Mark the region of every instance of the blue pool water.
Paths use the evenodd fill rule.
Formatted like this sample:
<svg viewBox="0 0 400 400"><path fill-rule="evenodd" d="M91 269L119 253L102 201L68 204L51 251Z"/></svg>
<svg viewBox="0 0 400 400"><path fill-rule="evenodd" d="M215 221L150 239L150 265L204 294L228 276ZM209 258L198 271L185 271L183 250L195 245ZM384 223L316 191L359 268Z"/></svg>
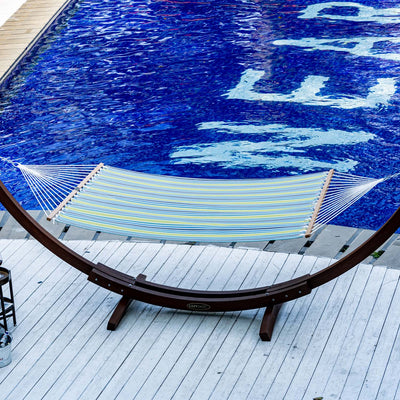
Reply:
<svg viewBox="0 0 400 400"><path fill-rule="evenodd" d="M147 172L187 176L225 178L270 177L331 169L372 177L381 177L400 171L400 145L398 84L400 63L400 7L396 8L393 1L323 2L300 0L224 0L220 1L128 0L83 0L76 3L41 41L0 91L0 155L28 164L73 163L100 163ZM400 202L399 179L394 179L384 183L334 221L338 224L375 229L396 209ZM2 179L27 209L39 208L18 173L6 165L0 165Z"/></svg>

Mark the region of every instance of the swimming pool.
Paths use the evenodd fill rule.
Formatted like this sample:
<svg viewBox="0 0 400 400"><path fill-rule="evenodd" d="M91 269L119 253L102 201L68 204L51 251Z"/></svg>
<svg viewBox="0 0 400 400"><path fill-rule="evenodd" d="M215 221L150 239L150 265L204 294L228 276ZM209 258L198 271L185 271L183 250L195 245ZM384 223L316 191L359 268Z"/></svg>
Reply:
<svg viewBox="0 0 400 400"><path fill-rule="evenodd" d="M399 9L394 9L392 2L382 1L337 2L293 1L141 1L121 0L105 1L83 0L73 6L50 34L46 35L30 54L29 59L1 90L0 113L1 155L29 164L54 163L103 163L141 171L185 176L233 178L248 177L270 177L331 169L373 177L381 177L399 171L399 130L397 126L399 99L396 89L400 63ZM399 204L398 179L383 184L333 222L339 224L376 229ZM25 207L31 210L38 207L16 171L2 169L1 176Z"/></svg>

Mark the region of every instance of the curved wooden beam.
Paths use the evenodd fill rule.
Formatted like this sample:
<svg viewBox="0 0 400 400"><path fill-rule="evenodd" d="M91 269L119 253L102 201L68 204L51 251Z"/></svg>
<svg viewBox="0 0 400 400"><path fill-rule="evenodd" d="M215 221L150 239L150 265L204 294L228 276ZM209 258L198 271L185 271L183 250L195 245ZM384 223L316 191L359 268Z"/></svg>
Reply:
<svg viewBox="0 0 400 400"><path fill-rule="evenodd" d="M20 205L0 180L0 201L3 205L22 227L49 250L67 263L88 275L95 266L96 265L70 249L58 240L32 218Z"/></svg>
<svg viewBox="0 0 400 400"><path fill-rule="evenodd" d="M339 260L328 267L310 276L308 282L311 288L315 288L324 284L346 272L367 258L390 238L400 227L400 206L392 215L385 224L360 246Z"/></svg>
<svg viewBox="0 0 400 400"><path fill-rule="evenodd" d="M122 295L122 301L118 307L109 324L113 330L123 315L129 303L128 299L134 299L156 305L191 311L233 311L268 307L262 324L268 331L261 331L260 335L263 340L270 338L277 311L273 311L274 307L285 302L296 299L310 293L312 289L324 284L346 272L362 261L383 244L400 226L400 207L386 223L363 244L343 258L326 268L312 275L307 275L270 286L236 291L200 291L171 287L146 281L145 276L140 275L135 278L101 264L95 264L71 250L43 228L22 208L0 180L0 201L15 219L35 238L54 254L75 268L88 275L88 279L100 286Z"/></svg>

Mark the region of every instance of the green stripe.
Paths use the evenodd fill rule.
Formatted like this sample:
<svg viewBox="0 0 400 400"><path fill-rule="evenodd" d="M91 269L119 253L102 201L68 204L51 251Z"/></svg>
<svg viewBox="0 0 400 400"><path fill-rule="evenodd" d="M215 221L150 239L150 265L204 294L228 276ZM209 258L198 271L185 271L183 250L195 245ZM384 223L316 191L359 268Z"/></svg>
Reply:
<svg viewBox="0 0 400 400"><path fill-rule="evenodd" d="M107 166L103 170L113 174L128 177L134 176L136 178L141 178L148 181L155 182L169 183L172 181L178 184L193 186L194 185L202 185L221 187L221 185L229 187L238 187L259 185L261 183L265 185L275 185L277 180L282 183L289 182L301 182L318 179L326 179L327 172L309 174L307 175L299 175L294 177L276 178L252 179L214 179L194 178L190 178L170 176L166 178L161 175L155 175L125 170Z"/></svg>
<svg viewBox="0 0 400 400"><path fill-rule="evenodd" d="M184 219L189 217L184 214L161 214L154 212L148 212L142 211L135 209L130 210L126 210L112 206L107 206L99 204L96 204L80 200L74 200L67 208L76 210L78 209L73 207L73 204L80 204L85 206L100 208L105 210L114 211L122 213L128 213L128 215L132 213L137 214L153 216L166 217L171 217L179 219ZM299 216L305 216L309 215L309 210L306 212L286 213L272 214L254 214L250 216L248 215L238 215L240 216L231 215L223 217L219 216L207 216L207 219L217 219L226 218L230 220L235 219L241 220L242 219L246 220L255 218L260 219L282 218L286 217ZM195 219L205 219L204 215L190 215L190 218ZM104 213L105 216L110 215L105 213Z"/></svg>
<svg viewBox="0 0 400 400"><path fill-rule="evenodd" d="M236 201L229 201L219 202L217 204L226 205L242 205L247 206L251 205L272 204L277 204L286 203L284 204L296 203L300 201L313 201L316 197L306 197L299 199L281 199L274 201L248 201L244 202ZM141 195L136 195L135 198L147 200L158 201L165 201L173 203L183 203L182 200L158 197L145 196ZM123 197L131 197L131 195L120 192L115 191L98 189L97 187L91 187L90 190L102 193L105 193L113 195L117 195ZM199 204L214 205L218 202L207 201L193 201L185 200L184 203L187 204Z"/></svg>
<svg viewBox="0 0 400 400"><path fill-rule="evenodd" d="M218 200L225 197L241 197L239 198L248 197L278 197L296 195L307 194L311 193L315 194L315 184L312 189L304 190L291 191L281 192L270 192L272 191L264 192L266 191L255 193L242 193L238 194L234 193L221 191L221 190L217 193L212 192L207 194L190 193L190 197L194 195L201 198L217 198ZM95 182L101 187L96 189L99 190L103 187L118 189L124 190L125 192L129 190L132 193L138 193L160 194L164 192L162 192L155 190L147 190L143 188L139 188L135 186L129 187L121 185L113 184L105 182ZM190 191L190 188L185 188L184 191L177 191L175 187L173 192L170 191L166 192L167 196L171 196L175 193L179 193L180 196L188 197L186 191ZM108 190L102 189L106 192ZM126 195L131 195L130 193Z"/></svg>
<svg viewBox="0 0 400 400"><path fill-rule="evenodd" d="M203 239L212 238L221 238L226 239L231 238L236 239L240 237L258 238L261 236L272 236L278 233L282 234L297 233L304 232L306 229L294 229L290 230L267 232L259 232L244 234L243 233L237 234L233 233L225 234L197 233L193 235ZM95 227L107 228L118 232L125 231L125 228L118 225L113 225L104 223L94 222L90 220L85 220L68 216L69 215L63 215L63 220L73 221L77 223L81 223L94 226ZM165 237L169 237L169 233L164 231L137 229L132 228L128 231L133 234L140 234L153 235ZM183 239L187 240L188 234L184 233L175 232L172 234L174 237L178 236Z"/></svg>
<svg viewBox="0 0 400 400"><path fill-rule="evenodd" d="M167 224L187 226L189 223L190 226L229 227L249 227L249 223L242 223L238 222L234 223L222 222L196 222L185 220L187 221L178 221L171 219L162 220L158 219L142 218L137 216L133 217L125 215L113 215L112 219L127 221L144 222L154 224ZM68 210L78 212L83 215L100 217L109 218L111 215L103 212L93 211L87 211L74 207L71 205L66 208L66 212ZM252 227L257 226L276 226L276 222L254 222L252 218L251 225ZM296 223L304 223L304 220L297 220L292 222L281 222L281 225L286 225ZM187 218L192 220L192 217ZM204 220L204 216L202 219Z"/></svg>
<svg viewBox="0 0 400 400"><path fill-rule="evenodd" d="M274 179L231 180L213 180L159 176L132 172L107 167L102 170L71 200L57 217L59 221L95 230L141 237L177 240L214 241L268 240L287 237L294 238L304 234L314 208L328 173L312 174L305 176Z"/></svg>
<svg viewBox="0 0 400 400"><path fill-rule="evenodd" d="M204 183L202 184L196 184L196 181L187 182L185 181L182 182L177 180L174 182L175 186L151 183L155 180L148 179L138 180L136 175L134 179L120 178L110 178L116 182L124 182L134 186L145 186L157 188L177 190L177 185L178 187L184 183L185 185L184 191L204 191L208 192L213 191L221 192L221 187L225 187L234 188L235 192L241 192L273 190L298 187L313 186L315 189L316 181L320 182L321 176L317 181L316 177L307 179L297 180L299 183L293 185L290 181L285 185L277 179L277 183L273 187L267 180L263 180L256 184L245 185L235 184L237 185L228 184L223 180L220 182L212 185ZM122 186L114 186L118 188ZM200 185L206 187L199 187ZM312 182L308 182L311 180L312 178ZM246 187L251 186L253 187Z"/></svg>
<svg viewBox="0 0 400 400"><path fill-rule="evenodd" d="M215 208L197 208L169 206L151 203L152 204L148 203L148 206L155 209L162 209L180 211L206 212L212 213L214 212L233 213L237 213L239 210L241 213L260 212L265 212L266 208L258 209L242 209L244 208L236 209L220 209L216 210ZM137 206L138 207L142 207L144 203L141 203L114 198L111 200L115 203L124 204L133 208ZM80 199L83 196L92 198L98 200L102 200L107 201L111 199L108 197L98 195L94 195L85 191L80 195ZM285 208L278 208L268 209L270 212L290 209L294 209L298 203L293 205ZM309 204L309 199L306 199ZM75 196L74 200L77 198Z"/></svg>

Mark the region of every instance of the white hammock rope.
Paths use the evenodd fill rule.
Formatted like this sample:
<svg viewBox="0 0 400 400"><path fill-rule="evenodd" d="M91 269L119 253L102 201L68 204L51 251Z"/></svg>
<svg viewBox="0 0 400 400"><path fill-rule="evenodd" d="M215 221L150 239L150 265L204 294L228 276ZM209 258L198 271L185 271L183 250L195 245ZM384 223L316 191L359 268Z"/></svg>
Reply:
<svg viewBox="0 0 400 400"><path fill-rule="evenodd" d="M68 165L62 166L48 165L28 165L16 164L16 167L19 168L39 204L47 216L66 198L93 169L95 165Z"/></svg>
<svg viewBox="0 0 400 400"><path fill-rule="evenodd" d="M377 179L373 179L335 172L331 181L331 183L325 196L324 201L313 228L313 232L314 232L324 225L328 223L337 216L348 208L372 189L378 184L385 180L385 178Z"/></svg>
<svg viewBox="0 0 400 400"><path fill-rule="evenodd" d="M67 165L63 166L51 165L24 165L12 162L14 166L20 169L25 179L37 200L47 216L65 221L65 217L64 208L68 211L72 221L80 219L79 214L76 214L79 203L85 205L90 197L88 193L81 201L78 195L83 186L85 192L87 186L91 187L94 180L105 171L106 177L99 181L100 188L103 187L106 193L116 191L114 196L121 196L121 189L124 185L123 181L129 177L133 172L126 171L126 178L125 178L123 170L114 169L111 167L98 166L94 173L95 165ZM313 233L328 223L358 200L378 184L386 180L400 175L400 172L381 179L373 179L334 171L333 176L329 180L323 173L321 176L321 183L320 192L325 181L329 182L329 186L325 194L320 195L321 199L318 200L318 192L316 197L309 206L310 211L319 207L318 215L306 217L305 221L305 225L310 224L310 233ZM102 222L107 209L110 209L110 215L106 216L115 219L121 219L125 218L116 214L121 207L121 199L113 199L113 195L111 194L111 199L103 205L94 205L98 209L92 211L95 220L98 219L98 226L102 227ZM139 205L138 201L144 204L134 211L129 211L127 215L129 220L129 212L135 212L139 217L139 221L141 221L140 215L146 214L166 217L155 212L160 206L154 205L155 208L151 211L153 196L148 204L142 199L146 197L146 187L144 187L136 200L132 200L132 204ZM143 185L156 185L158 181L162 182L161 189L166 185L171 185L172 191L170 196L174 196L175 184L179 189L179 185L184 184L177 178L176 183L173 177L157 176L152 176L143 174ZM280 216L277 218L272 214L272 218L283 235L284 227L290 223ZM292 195L288 191L283 198L283 204L287 198L288 202L295 201L290 199L300 195L296 194ZM262 180L272 187L272 195L275 196L278 188L283 186L275 186L274 188L275 183L268 183L267 180ZM272 206L266 206L263 218L269 218L269 212L273 211ZM285 183L294 177L288 177L282 185L293 185L292 187L299 187L299 183ZM238 189L234 196L240 192L240 180L233 180L233 185L237 185ZM307 194L307 179L298 190L303 190ZM257 180L243 180L245 188L251 182ZM140 172L139 175L134 177L135 182L142 179ZM163 195L168 204L170 194L168 193ZM190 200L185 207L190 207L194 200L187 198ZM205 181L199 185L210 184L211 180ZM244 215L250 211L243 206ZM254 217L257 222L253 222L254 226L259 225L259 221ZM209 187L212 188L216 187L213 181ZM111 174L111 178L115 180L110 181L107 174ZM318 201L320 202L323 196L322 204L317 206ZM210 216L210 219L215 218L219 218L219 216ZM307 197L307 195L301 193L301 197ZM287 214L289 218L294 218L289 214ZM75 201L70 202L73 196ZM61 203L62 208L57 210ZM301 179L309 176L303 175ZM144 223L154 222L149 220ZM183 197L187 193L183 191ZM134 189L134 196L137 189ZM158 192L154 192L156 197ZM115 205L110 204L115 201ZM171 208L167 204L166 208ZM199 199L201 204L201 195ZM271 225L270 222L265 225ZM245 196L242 200L246 200ZM57 218L60 214L61 218ZM300 202L300 207L303 207ZM212 191L216 189L210 189Z"/></svg>

